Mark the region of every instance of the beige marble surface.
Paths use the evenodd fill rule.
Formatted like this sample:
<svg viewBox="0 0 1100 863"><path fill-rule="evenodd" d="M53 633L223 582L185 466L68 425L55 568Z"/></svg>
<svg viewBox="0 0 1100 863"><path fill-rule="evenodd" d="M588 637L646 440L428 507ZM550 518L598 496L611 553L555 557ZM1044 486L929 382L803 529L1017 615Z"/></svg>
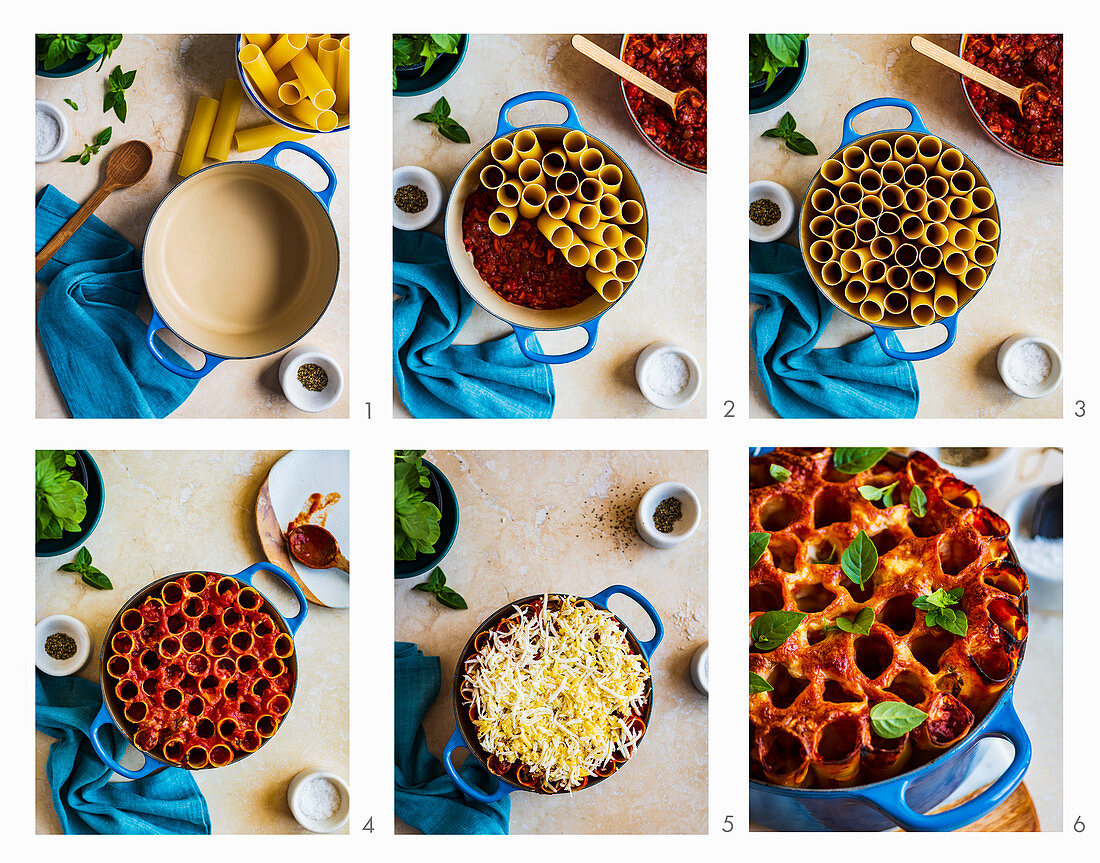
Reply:
<svg viewBox="0 0 1100 863"><path fill-rule="evenodd" d="M179 181L176 170L198 96L219 99L225 80L236 76L234 60L235 36L222 34L156 35L129 34L98 74L93 69L65 79L35 78L36 97L56 104L73 126L73 139L67 154L76 153L103 128L113 126L112 140L88 166L58 161L36 165L36 191L49 183L77 202L84 202L101 182L106 157L117 143L136 138L150 144L155 158L149 174L137 186L113 193L95 213L140 249L147 224L159 202ZM334 407L317 415L299 411L284 398L276 373L283 351L264 358L224 362L200 382L188 399L173 413L172 417L348 417L348 387ZM348 133L316 135L303 143L321 153L335 169L339 183L330 208L341 248L341 270L335 295L324 317L300 342L320 348L339 362L347 380L349 372L349 151ZM69 416L40 343L36 341L36 415L43 418ZM102 112L103 83L114 65L138 71L133 85L127 92L128 116L125 124ZM316 189L325 185L320 169L298 154L289 153L279 162ZM260 125L266 119L245 97L237 128ZM201 355L165 331L160 335L194 365L201 365ZM230 160L259 158L263 151L241 154L231 151ZM149 315L148 299L143 299L138 314L147 322ZM81 109L76 113L63 103L65 97L74 100ZM38 299L46 288L36 282Z"/></svg>
<svg viewBox="0 0 1100 863"><path fill-rule="evenodd" d="M957 344L940 357L915 363L921 394L919 417L1062 417L1062 386L1040 400L1019 398L1004 386L996 370L996 351L1005 339L1018 332L1035 332L1062 348L1063 305L1062 172L1009 154L987 138L969 111L957 76L909 47L910 34L878 35L831 35L811 34L809 68L800 86L786 104L749 118L750 179L771 179L784 185L798 200L824 160L839 146L844 116L851 107L874 97L893 96L914 102L929 129L964 150L986 174L999 201L1002 223L1000 255L989 282L958 316ZM803 133L818 145L819 156L802 157L760 134L775 125L785 111L791 111ZM868 326L836 311L818 347L836 346L870 335ZM854 122L859 132L909 125L908 114L900 108L872 110ZM944 328L934 327L898 333L907 350L927 349L943 341ZM763 392L750 348L750 409L752 416L776 417ZM958 35L928 35L929 40L957 51ZM797 246L797 228L785 238Z"/></svg>
<svg viewBox="0 0 1100 863"><path fill-rule="evenodd" d="M427 457L449 478L460 504L460 526L457 539L443 564L449 583L465 597L470 609L456 612L439 605L430 595L411 588L419 579L395 580L396 639L416 642L425 654L441 656L443 681L451 681L459 650L482 619L510 601L545 590L590 595L618 582L634 587L652 601L665 625L665 638L653 656L655 707L645 740L619 775L574 795L545 796L517 791L511 797L511 833L702 833L706 831L708 802L707 699L692 686L688 665L695 649L708 640L707 578L708 500L707 456L701 452L473 452L429 451ZM679 479L693 489L702 501L702 519L695 534L674 550L657 550L645 544L633 529L633 509L647 487L663 479ZM448 682L428 712L425 725L429 747L437 756L455 726ZM617 596L610 605L643 640L653 629L642 611L627 598ZM642 797L661 803L640 808L636 802ZM398 821L397 832L413 832Z"/></svg>
<svg viewBox="0 0 1100 863"><path fill-rule="evenodd" d="M119 607L146 584L164 576L193 569L235 573L264 558L253 520L255 501L261 483L282 452L92 452L103 476L106 504L102 518L86 544L96 565L111 578L115 589L101 592L83 585L77 576L56 569L74 555L37 560L35 620L56 613L70 613L90 626L95 650L80 675L97 681L99 646ZM255 755L229 766L194 774L208 804L215 833L307 833L293 818L286 803L286 787L296 772L317 765L349 778L348 612L312 606L295 639L299 660L299 681L293 707L276 735ZM37 833L60 832L44 773L51 738L35 732ZM271 576L261 572L255 582L285 616L296 615L294 594Z"/></svg>
<svg viewBox="0 0 1100 863"><path fill-rule="evenodd" d="M635 357L649 344L664 337L687 347L704 366L705 394L706 328L706 176L678 166L654 152L637 134L625 110L617 77L576 52L569 43L570 35L473 35L463 65L440 89L418 97L394 97L393 166L416 164L435 172L448 193L462 168L494 135L501 105L511 97L533 90L551 90L573 100L583 126L618 152L634 172L645 195L649 213L650 233L646 258L638 278L625 298L602 318L597 346L587 358L552 368L557 393L554 417L704 417L704 397L700 394L686 407L669 412L652 406L640 393L634 378ZM418 113L429 110L442 95L449 100L453 116L470 132L471 145L456 144L441 137L430 125L413 120ZM478 343L510 333L512 329L477 307L456 341L461 344ZM518 107L510 116L513 125L564 121L565 109L549 102ZM583 345L583 331L538 334L545 351L564 353ZM617 55L622 36L594 35L588 38ZM394 389L394 416L409 417ZM429 228L442 235L442 215Z"/></svg>

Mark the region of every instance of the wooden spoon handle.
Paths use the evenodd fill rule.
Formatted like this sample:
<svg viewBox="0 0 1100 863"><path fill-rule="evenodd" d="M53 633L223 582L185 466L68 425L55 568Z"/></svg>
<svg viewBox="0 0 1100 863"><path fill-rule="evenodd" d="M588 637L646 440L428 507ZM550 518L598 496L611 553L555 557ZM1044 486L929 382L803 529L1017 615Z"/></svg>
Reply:
<svg viewBox="0 0 1100 863"><path fill-rule="evenodd" d="M342 553L338 553L333 562L332 566L350 574L350 564L347 558Z"/></svg>
<svg viewBox="0 0 1100 863"><path fill-rule="evenodd" d="M970 79L999 93L1019 103L1022 90L998 78L939 46L920 36L912 36L911 45L915 50Z"/></svg>
<svg viewBox="0 0 1100 863"><path fill-rule="evenodd" d="M660 85L581 35L574 35L571 40L573 47L581 53L648 93L674 107L676 93Z"/></svg>
<svg viewBox="0 0 1100 863"><path fill-rule="evenodd" d="M113 183L104 182L84 204L61 228L35 256L36 274L71 237L94 211L116 187Z"/></svg>

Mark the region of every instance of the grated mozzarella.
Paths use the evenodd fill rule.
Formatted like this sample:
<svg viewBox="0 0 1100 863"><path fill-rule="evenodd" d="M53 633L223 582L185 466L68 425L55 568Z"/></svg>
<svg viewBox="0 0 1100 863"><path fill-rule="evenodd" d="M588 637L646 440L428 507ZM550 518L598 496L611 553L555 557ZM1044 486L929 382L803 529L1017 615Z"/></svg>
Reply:
<svg viewBox="0 0 1100 863"><path fill-rule="evenodd" d="M642 714L647 698L648 667L643 657L633 652L625 633L613 615L573 596L560 596L560 607L552 611L546 594L537 614L514 605L516 612L490 632L488 643L467 662L464 682L472 694L473 720L481 747L504 762L524 764L549 791L576 787L613 757L630 758L645 729L636 727L631 718Z"/></svg>

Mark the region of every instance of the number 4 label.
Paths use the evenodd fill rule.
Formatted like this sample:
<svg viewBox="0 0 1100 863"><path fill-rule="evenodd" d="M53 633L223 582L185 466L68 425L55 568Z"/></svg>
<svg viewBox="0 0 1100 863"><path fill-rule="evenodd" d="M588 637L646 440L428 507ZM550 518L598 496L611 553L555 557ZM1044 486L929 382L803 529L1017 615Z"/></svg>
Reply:
<svg viewBox="0 0 1100 863"><path fill-rule="evenodd" d="M361 830L372 833L374 832L373 821L373 816L371 816Z"/></svg>

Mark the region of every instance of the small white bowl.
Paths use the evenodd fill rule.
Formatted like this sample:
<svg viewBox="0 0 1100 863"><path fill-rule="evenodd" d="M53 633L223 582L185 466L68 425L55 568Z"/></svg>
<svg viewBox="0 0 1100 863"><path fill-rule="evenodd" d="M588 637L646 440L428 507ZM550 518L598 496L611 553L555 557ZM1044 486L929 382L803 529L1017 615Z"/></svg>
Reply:
<svg viewBox="0 0 1100 863"><path fill-rule="evenodd" d="M698 361L686 348L668 340L659 340L647 346L639 355L635 364L635 378L640 390L647 400L658 408L671 410L683 407L690 403L699 391L701 384L701 371ZM650 368L664 354L675 354L683 360L688 370L688 381L682 389L673 395L664 395L655 391L649 384L647 376Z"/></svg>
<svg viewBox="0 0 1100 863"><path fill-rule="evenodd" d="M648 489L639 503L635 515L635 524L640 535L649 545L663 549L673 548L689 538L695 531L700 521L701 505L695 493L683 483L676 481L662 481ZM675 524L671 532L664 533L656 529L653 519L655 509L664 499L674 496L681 501L682 516Z"/></svg>
<svg viewBox="0 0 1100 863"><path fill-rule="evenodd" d="M703 643L693 654L690 665L691 679L698 690L705 695L709 695L709 650L708 643Z"/></svg>
<svg viewBox="0 0 1100 863"><path fill-rule="evenodd" d="M279 380L285 396L298 409L307 412L320 412L331 408L341 396L344 384L342 372L337 362L319 349L311 346L301 346L287 353L280 362L279 371ZM323 390L316 392L308 390L300 383L297 376L299 368L306 363L313 363L323 368L328 377L328 383Z"/></svg>
<svg viewBox="0 0 1100 863"><path fill-rule="evenodd" d="M47 152L40 154L36 153L36 163L43 163L53 161L60 157L68 146L72 135L72 130L67 118L59 108L49 101L36 99L35 103L36 113L40 110L52 117L58 123L60 131L57 145Z"/></svg>
<svg viewBox="0 0 1100 863"><path fill-rule="evenodd" d="M779 220L771 226L761 226L748 219L749 229L749 239L756 242L773 242L784 236L793 225L797 214L797 208L791 193L783 186L767 179L750 182L748 204L763 198L769 200L779 206L781 213Z"/></svg>
<svg viewBox="0 0 1100 863"><path fill-rule="evenodd" d="M341 828L347 823L350 813L350 796L347 784L339 775L321 768L311 767L301 771L292 778L287 789L287 802L292 814L300 825L314 833L331 833ZM320 821L308 817L302 809L302 801L304 790L307 784L314 779L324 779L332 783L337 789L341 798L338 806L332 817L326 820Z"/></svg>
<svg viewBox="0 0 1100 863"><path fill-rule="evenodd" d="M393 202L393 226L403 230L417 230L425 228L436 219L442 209L444 201L444 193L441 183L433 173L419 166L411 165L393 169L393 194L402 186L411 184L419 187L427 193L428 203L424 210L417 213L405 213Z"/></svg>
<svg viewBox="0 0 1100 863"><path fill-rule="evenodd" d="M1028 333L1019 333L1005 340L998 351L997 360L997 368L1002 380L1011 391L1024 398L1038 398L1053 392L1061 382L1063 374L1063 366L1062 355L1055 345L1043 337ZM1008 372L1010 357L1017 349L1029 344L1035 344L1041 346L1049 356L1051 361L1051 372L1037 385L1027 385L1014 380Z"/></svg>
<svg viewBox="0 0 1100 863"><path fill-rule="evenodd" d="M63 614L54 614L43 619L36 625L35 636L36 641L35 662L38 669L53 676L66 676L76 673L85 665L91 656L92 640L91 633L87 625L75 617ZM47 654L44 646L47 637L56 633L66 634L76 641L76 652L71 658L61 661L54 659Z"/></svg>

